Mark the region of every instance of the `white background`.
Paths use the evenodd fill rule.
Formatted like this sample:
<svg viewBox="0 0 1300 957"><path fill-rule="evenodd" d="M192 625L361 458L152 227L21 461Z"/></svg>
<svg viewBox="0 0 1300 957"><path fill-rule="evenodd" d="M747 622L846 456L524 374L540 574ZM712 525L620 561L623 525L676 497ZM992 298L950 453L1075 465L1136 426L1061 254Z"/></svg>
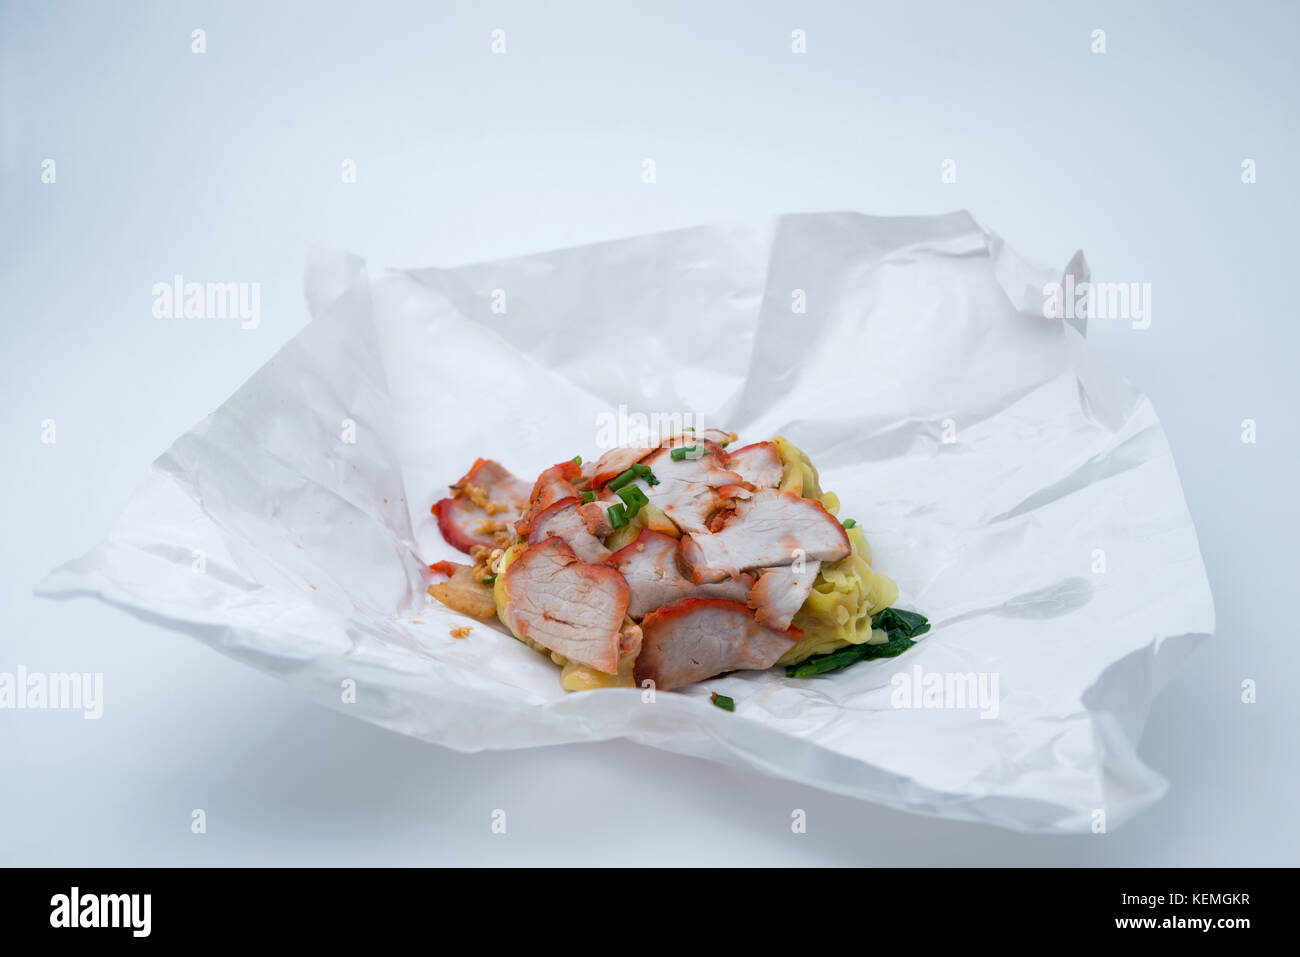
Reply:
<svg viewBox="0 0 1300 957"><path fill-rule="evenodd" d="M0 669L104 672L105 716L96 723L66 711L0 711L0 864L822 863L827 864L1298 864L1295 647L1297 334L1292 299L1297 213L1297 5L1289 3L997 4L569 4L42 3L0 2L0 242L4 532L0 560ZM786 211L853 209L884 215L942 212L965 207L1029 258L1060 265L1083 247L1098 279L1152 283L1152 327L1094 322L1093 347L1151 397L1173 445L1215 594L1220 626L1156 702L1140 752L1172 784L1168 798L1127 826L1103 836L1034 837L904 815L801 787L621 743L466 756L397 736L303 701L282 685L182 637L91 601L54 604L30 596L42 574L101 539L150 461L223 399L307 321L300 276L311 247L347 247L377 266L451 265L667 228ZM151 286L178 273L195 280L261 282L262 325L153 319ZM492 809L509 809L509 834L490 834ZM208 834L190 834L191 809L207 811ZM808 811L808 833L791 834L793 808ZM1258 444L1241 443L1242 419L1258 422ZM491 30L506 30L507 54L491 54ZM1245 678L1258 681L1258 704L1240 702ZM192 29L206 29L207 53L191 53ZM57 444L40 443L44 419L57 421ZM791 53L793 29L806 30L808 53ZM1258 183L1242 184L1241 162L1256 160ZM358 183L341 183L343 160L357 161ZM1105 29L1107 53L1091 54L1092 30ZM658 183L641 183L644 158L656 161ZM958 182L940 183L941 162L952 158ZM56 160L57 182L40 182L44 159Z"/></svg>

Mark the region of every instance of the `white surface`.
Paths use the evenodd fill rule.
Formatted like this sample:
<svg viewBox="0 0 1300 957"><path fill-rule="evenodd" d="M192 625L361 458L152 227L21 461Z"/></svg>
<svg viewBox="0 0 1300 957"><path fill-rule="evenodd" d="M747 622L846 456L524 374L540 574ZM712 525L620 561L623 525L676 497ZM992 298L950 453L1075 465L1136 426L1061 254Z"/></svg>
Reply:
<svg viewBox="0 0 1300 957"><path fill-rule="evenodd" d="M1295 863L1297 765L1289 756L1297 657L1289 627L1296 519L1295 332L1289 288L1297 191L1285 162L1297 152L1293 6L1224 13L1151 4L1071 11L1013 7L994 20L963 8L844 14L746 6L708 15L681 7L615 14L592 5L561 21L520 5L482 13L392 12L358 23L350 9L150 6L109 9L6 4L0 17L6 375L1 385L7 443L4 627L0 667L105 672L105 719L90 723L68 712L0 712L0 861L18 863L341 862ZM1151 329L1094 328L1094 347L1151 398L1170 436L1217 599L1219 634L1182 669L1153 711L1140 753L1173 786L1168 798L1128 826L1103 837L1037 838L911 817L783 783L618 743L466 757L398 737L294 699L277 683L184 639L88 602L54 605L29 596L43 572L100 539L148 462L266 360L306 319L298 281L309 246L354 247L374 263L461 262L682 225L789 210L847 208L891 215L968 208L1031 257L1055 263L1084 247L1097 277L1153 283L1155 314ZM178 272L200 279L262 281L264 322L255 333L216 322L166 323L150 316L151 285ZM491 57L488 31L505 27L510 53ZM788 53L792 28L808 30L809 54ZM208 54L188 52L192 27L208 29ZM1109 53L1089 54L1089 31L1106 28ZM344 157L358 159L359 183L337 182ZM209 834L190 835L190 810L208 811ZM508 809L508 834L489 833L491 809ZM57 158L58 184L40 184L40 160ZM791 808L808 810L808 834L790 834ZM1240 704L1242 679L1259 681L1259 703ZM642 158L658 160L658 184L640 183ZM956 158L958 184L940 184L939 163ZM1259 444L1240 443L1244 417L1259 422ZM1242 186L1240 161L1258 161L1259 183ZM39 443L44 418L58 420L58 444Z"/></svg>

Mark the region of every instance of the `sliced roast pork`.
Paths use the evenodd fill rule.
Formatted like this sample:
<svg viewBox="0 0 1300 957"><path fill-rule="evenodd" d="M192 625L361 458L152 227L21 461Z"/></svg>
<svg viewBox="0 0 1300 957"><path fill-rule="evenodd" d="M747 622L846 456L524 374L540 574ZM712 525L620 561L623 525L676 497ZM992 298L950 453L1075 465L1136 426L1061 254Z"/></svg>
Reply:
<svg viewBox="0 0 1300 957"><path fill-rule="evenodd" d="M748 605L755 610L755 616L759 623L771 628L782 630L789 627L794 616L808 598L821 566L820 561L805 561L798 564L760 570L758 580L749 593L747 601Z"/></svg>
<svg viewBox="0 0 1300 957"><path fill-rule="evenodd" d="M517 478L496 461L478 458L466 475L451 487L452 495L433 504L432 513L436 516L442 536L452 546L467 553L475 546L498 547L508 542L510 524L520 518L528 503L529 487L527 482Z"/></svg>
<svg viewBox="0 0 1300 957"><path fill-rule="evenodd" d="M756 443L728 452L728 465L731 470L741 475L745 482L757 489L775 487L779 485L783 474L784 464L775 443L769 441Z"/></svg>
<svg viewBox="0 0 1300 957"><path fill-rule="evenodd" d="M590 532L594 535L602 539L612 533L613 529L612 523L608 516L609 509L617 500L598 500L596 501L582 504L579 509Z"/></svg>
<svg viewBox="0 0 1300 957"><path fill-rule="evenodd" d="M744 499L735 502L735 506L715 532L694 533L682 539L679 548L696 582L703 583L737 576L740 571L773 566L786 566L800 558L806 561L838 561L850 553L849 539L841 524L819 502L773 489L763 489Z"/></svg>
<svg viewBox="0 0 1300 957"><path fill-rule="evenodd" d="M519 536L527 538L533 517L556 502L566 498L579 497L579 490L573 483L581 479L581 467L570 460L553 466L543 471L532 487L523 516L514 524Z"/></svg>
<svg viewBox="0 0 1300 957"><path fill-rule="evenodd" d="M704 441L713 443L719 446L725 446L737 438L735 433L713 428L703 429L677 433L662 440L660 444L666 447L676 447L691 444L698 441Z"/></svg>
<svg viewBox="0 0 1300 957"><path fill-rule="evenodd" d="M692 443L704 453L698 457L672 458L672 450L665 448L655 452L645 460L658 482L655 486L643 481L639 483L651 503L661 509L683 532L706 531L709 518L723 505L723 488L741 488L742 477L727 468L725 451L712 442Z"/></svg>
<svg viewBox="0 0 1300 957"><path fill-rule="evenodd" d="M688 598L650 613L642 622L642 649L635 663L634 676L638 686L650 679L658 690L670 690L726 672L744 669L764 669L772 666L802 636L798 629L776 631L759 624L748 606L740 602L711 598Z"/></svg>
<svg viewBox="0 0 1300 957"><path fill-rule="evenodd" d="M597 462L591 476L591 485L593 489L599 489L656 450L657 446L629 446L612 449L604 453Z"/></svg>
<svg viewBox="0 0 1300 957"><path fill-rule="evenodd" d="M636 540L613 554L608 561L622 573L630 588L628 614L638 619L659 608L688 597L712 597L744 601L750 593L753 579L747 575L714 583L698 585L683 573L679 566L676 538L648 529L642 530Z"/></svg>
<svg viewBox="0 0 1300 957"><path fill-rule="evenodd" d="M593 503L584 505L580 498L570 497L558 501L534 515L531 523L528 542L536 543L551 537L558 537L564 540L583 562L598 563L606 561L611 555L598 536L602 529L609 529L609 523L604 511Z"/></svg>
<svg viewBox="0 0 1300 957"><path fill-rule="evenodd" d="M505 621L518 636L528 638L566 658L608 674L617 674L622 629L629 600L629 585L617 570L605 565L583 563L561 537L551 537L526 547L505 571L503 585L506 601L504 608Z"/></svg>
<svg viewBox="0 0 1300 957"><path fill-rule="evenodd" d="M691 432L676 433L659 441L642 445L625 446L609 450L602 455L590 473L590 484L593 489L599 489L660 448L672 448L689 445L699 442L706 442L720 448L735 439L735 434L716 429L706 429L699 433Z"/></svg>

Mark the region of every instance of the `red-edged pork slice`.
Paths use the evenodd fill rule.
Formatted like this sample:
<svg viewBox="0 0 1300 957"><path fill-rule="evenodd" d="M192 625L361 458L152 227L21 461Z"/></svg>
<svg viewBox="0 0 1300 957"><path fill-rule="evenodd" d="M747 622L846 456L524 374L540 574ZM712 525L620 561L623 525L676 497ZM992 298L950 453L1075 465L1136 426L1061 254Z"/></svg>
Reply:
<svg viewBox="0 0 1300 957"><path fill-rule="evenodd" d="M634 665L634 676L638 686L651 679L658 690L670 690L726 672L744 669L764 669L772 666L803 634L797 629L776 631L759 624L748 606L740 602L711 598L688 598L650 613L642 622L642 647Z"/></svg>
<svg viewBox="0 0 1300 957"><path fill-rule="evenodd" d="M440 500L432 506L432 512L436 517L441 535L452 546L467 554L476 546L497 547L497 535L502 527L509 529L500 520L489 516L480 508L464 497L453 497Z"/></svg>
<svg viewBox="0 0 1300 957"><path fill-rule="evenodd" d="M773 489L765 489L754 493L749 499L737 500L734 508L715 532L695 533L680 540L679 549L696 582L709 582L737 576L740 570L789 565L800 557L807 561L838 561L851 553L848 537L842 526L819 502Z"/></svg>
<svg viewBox="0 0 1300 957"><path fill-rule="evenodd" d="M756 443L728 452L728 467L741 475L745 482L757 489L775 487L779 485L783 474L784 465L775 443L770 441Z"/></svg>
<svg viewBox="0 0 1300 957"><path fill-rule="evenodd" d="M707 450L701 457L674 460L669 449L658 450L645 460L659 484L652 486L643 480L638 480L649 501L661 509L683 531L706 531L709 517L722 505L721 487L738 486L742 480L738 474L726 468L725 452L715 444L703 443Z"/></svg>
<svg viewBox="0 0 1300 957"><path fill-rule="evenodd" d="M688 597L712 597L743 601L750 595L753 578L747 575L714 583L698 585L683 573L678 564L677 540L671 536L648 529L642 530L636 540L614 553L608 561L622 573L630 588L628 614L638 619L659 608Z"/></svg>
<svg viewBox="0 0 1300 957"><path fill-rule="evenodd" d="M514 524L519 536L527 538L533 517L556 502L566 498L579 497L579 491L573 483L581 479L581 467L569 460L553 466L543 471L535 482L529 495L527 507L522 517Z"/></svg>
<svg viewBox="0 0 1300 957"><path fill-rule="evenodd" d="M728 443L735 440L735 434L716 429L706 429L699 432L686 432L674 434L654 444L621 447L605 452L598 461L591 477L591 488L599 489L634 465L644 460L652 453L661 448L673 448L702 442L714 447L715 453Z"/></svg>
<svg viewBox="0 0 1300 957"><path fill-rule="evenodd" d="M573 483L581 479L581 467L572 461L565 461L543 471L535 483L529 498L529 506L538 511L547 507L562 498L575 497L579 494Z"/></svg>
<svg viewBox="0 0 1300 957"><path fill-rule="evenodd" d="M593 535L602 539L613 532L613 526L608 517L608 510L618 500L599 500L582 504L579 509L589 532Z"/></svg>
<svg viewBox="0 0 1300 957"><path fill-rule="evenodd" d="M599 489L632 466L648 456L652 452L656 450L657 446L628 446L609 450L600 457L591 476L591 488Z"/></svg>
<svg viewBox="0 0 1300 957"><path fill-rule="evenodd" d="M584 563L560 537L552 537L528 546L506 569L503 584L505 596L504 618L516 635L530 639L569 659L608 674L617 674L622 630L629 598L629 587L621 574L610 566Z"/></svg>
<svg viewBox="0 0 1300 957"><path fill-rule="evenodd" d="M452 495L433 504L432 512L437 518L441 534L448 543L467 554L475 546L500 547L503 535L507 539L509 524L519 518L527 506L529 495L529 483L516 477L494 460L478 458L467 473L451 487Z"/></svg>
<svg viewBox="0 0 1300 957"><path fill-rule="evenodd" d="M804 561L799 568L794 565L760 570L757 582L749 593L747 603L755 612L756 621L772 629L783 630L789 627L793 617L803 605L810 593L821 566L820 561Z"/></svg>
<svg viewBox="0 0 1300 957"><path fill-rule="evenodd" d="M721 447L735 441L737 437L735 433L713 428L708 428L696 431L684 432L673 435L664 439L660 444L669 448L692 444L701 440L714 443Z"/></svg>
<svg viewBox="0 0 1300 957"><path fill-rule="evenodd" d="M589 527L587 517L589 513L595 521L606 521L603 510L584 505L579 498L573 497L560 500L535 514L532 520L528 539L529 543L537 543L551 537L560 537L570 546L579 559L585 562L600 563L610 558L611 553Z"/></svg>

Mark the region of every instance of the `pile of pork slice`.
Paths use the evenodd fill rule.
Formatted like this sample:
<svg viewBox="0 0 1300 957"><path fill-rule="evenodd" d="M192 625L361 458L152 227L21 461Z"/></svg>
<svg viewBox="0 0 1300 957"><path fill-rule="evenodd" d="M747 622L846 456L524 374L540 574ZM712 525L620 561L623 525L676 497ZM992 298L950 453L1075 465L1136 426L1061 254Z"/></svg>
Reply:
<svg viewBox="0 0 1300 957"><path fill-rule="evenodd" d="M544 470L531 487L494 461L480 459L433 509L445 540L479 560L514 542L528 542L503 573L505 623L517 634L571 660L608 674L617 674L620 659L635 653L635 684L669 690L730 671L769 668L802 637L791 621L809 594L822 563L838 561L851 553L844 527L819 502L778 490L784 465L774 442L761 442L726 451L735 436L715 429L672 436L652 447L617 448L591 463L563 462ZM635 540L614 552L604 542L624 520L634 484L659 520L642 529Z"/></svg>

